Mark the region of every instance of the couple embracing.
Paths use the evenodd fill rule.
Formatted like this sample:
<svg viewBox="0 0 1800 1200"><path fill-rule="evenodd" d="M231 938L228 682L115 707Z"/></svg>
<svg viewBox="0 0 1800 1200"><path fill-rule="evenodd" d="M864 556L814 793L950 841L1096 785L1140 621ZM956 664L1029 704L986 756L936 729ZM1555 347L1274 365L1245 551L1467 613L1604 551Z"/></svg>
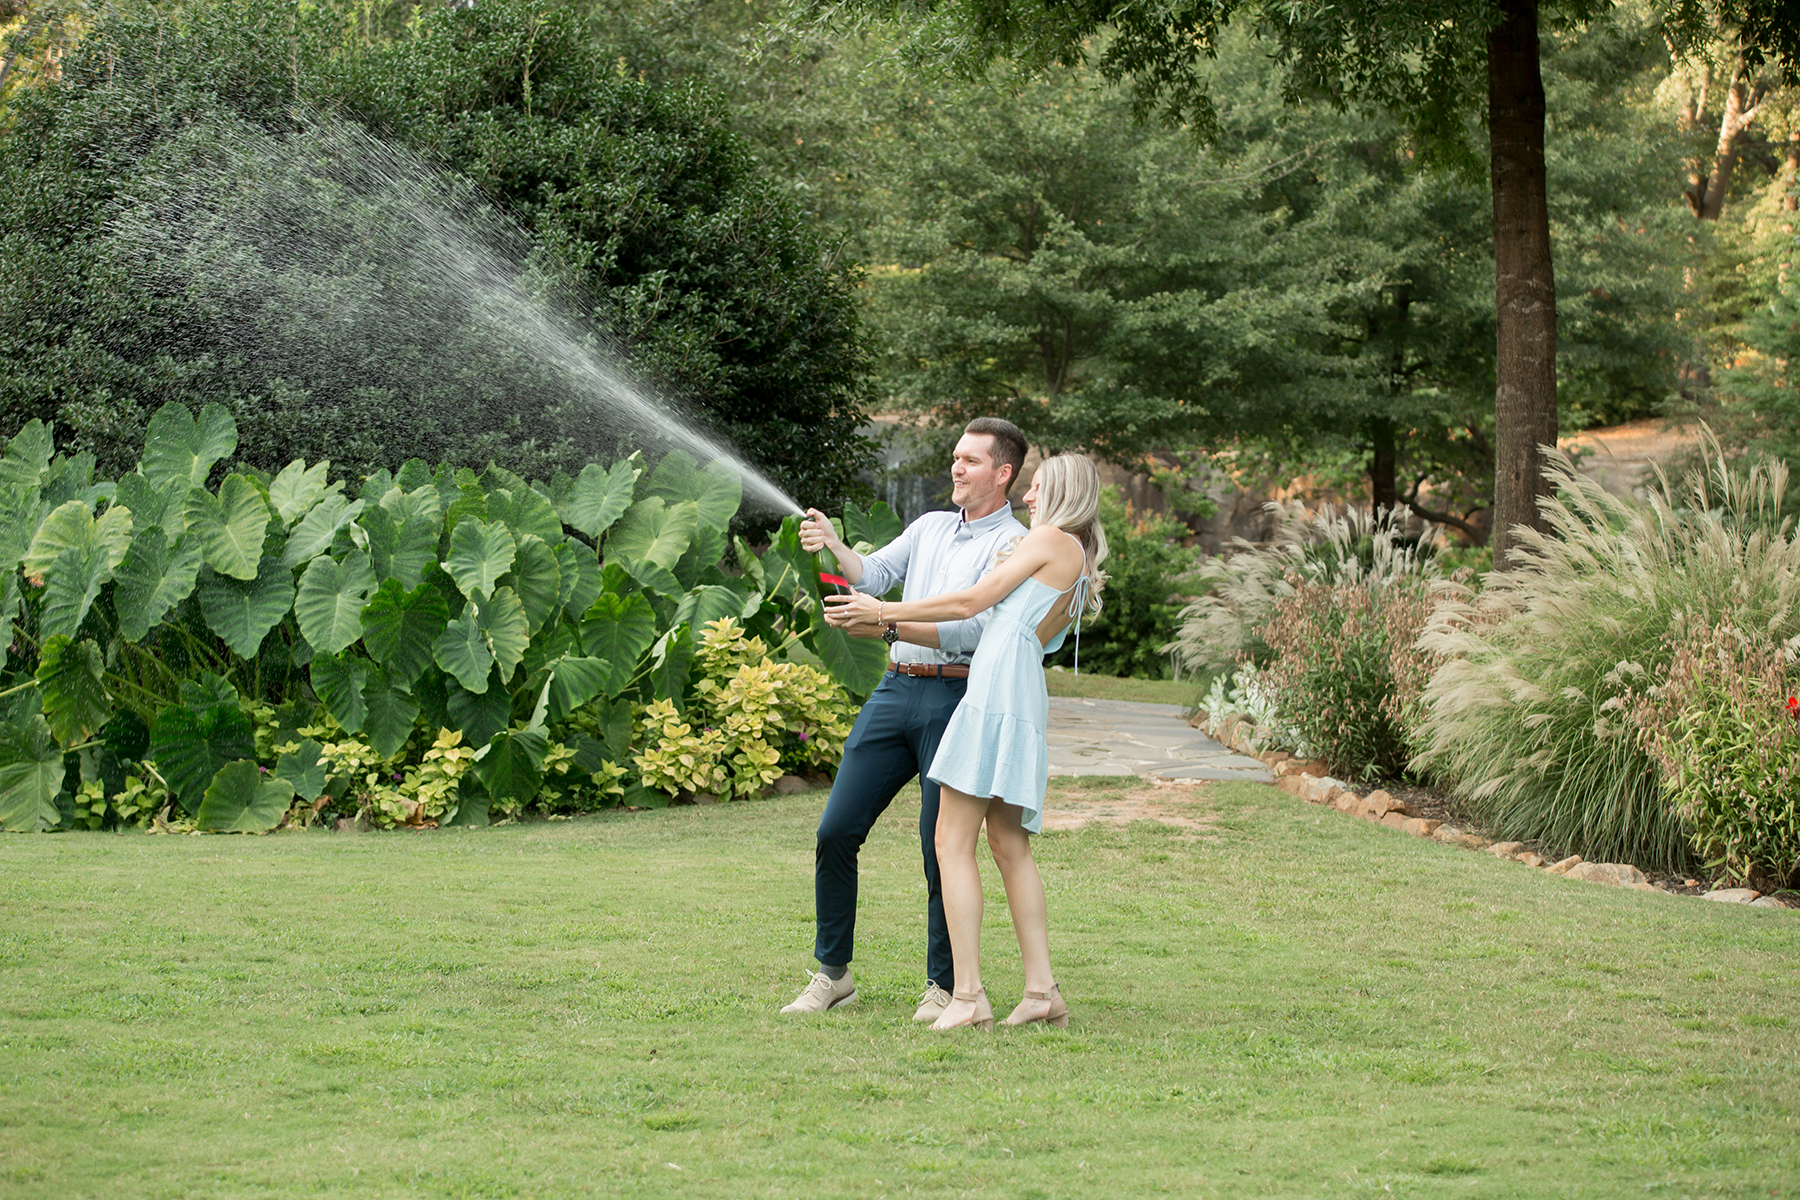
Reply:
<svg viewBox="0 0 1800 1200"><path fill-rule="evenodd" d="M1004 1023L1067 1023L1068 1012L1050 968L1046 901L1028 837L1041 829L1048 765L1045 732L1048 710L1042 655L1057 648L1084 607L1097 612L1107 547L1097 516L1099 481L1091 462L1065 454L1044 461L1023 499L1032 516L1029 531L1013 516L1007 496L1024 463L1027 442L1011 422L983 417L970 423L956 446L952 468L954 512L928 512L882 549L860 557L838 538L824 514L811 509L800 536L806 550L830 549L856 594L827 597L829 622L859 636L883 637L891 647L889 670L862 709L851 733L817 833L815 884L818 971L785 1013L819 1013L854 1000L853 959L858 852L877 818L915 775L922 781L920 833L928 895L927 987L914 1019L940 1029L993 1026L993 1012L980 976L979 945L983 898L975 847L982 825L1002 876L1023 959L1025 996ZM877 599L902 583L900 602Z"/></svg>

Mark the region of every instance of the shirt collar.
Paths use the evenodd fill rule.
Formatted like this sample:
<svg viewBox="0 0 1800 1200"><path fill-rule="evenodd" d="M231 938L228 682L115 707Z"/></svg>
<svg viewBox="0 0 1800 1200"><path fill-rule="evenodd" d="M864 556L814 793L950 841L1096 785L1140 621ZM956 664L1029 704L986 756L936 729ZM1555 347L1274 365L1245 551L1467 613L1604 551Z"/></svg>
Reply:
<svg viewBox="0 0 1800 1200"><path fill-rule="evenodd" d="M984 517L973 521L966 520L959 509L959 521L957 532L977 536L993 530L1014 519L1011 504L1003 504L1000 508Z"/></svg>

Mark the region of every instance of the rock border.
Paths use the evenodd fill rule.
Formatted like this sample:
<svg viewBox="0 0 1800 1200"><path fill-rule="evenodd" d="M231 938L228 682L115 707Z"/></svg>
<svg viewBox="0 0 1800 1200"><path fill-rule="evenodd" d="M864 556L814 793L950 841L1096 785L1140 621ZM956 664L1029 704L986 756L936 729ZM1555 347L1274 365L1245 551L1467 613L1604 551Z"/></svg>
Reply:
<svg viewBox="0 0 1800 1200"><path fill-rule="evenodd" d="M1265 733L1240 715L1213 724L1200 714L1191 724L1230 749L1265 762L1274 778L1272 785L1308 802L1441 844L1482 852L1521 863L1543 873L1637 890L1669 894L1654 886L1640 869L1631 864L1587 862L1577 854L1551 863L1517 841L1496 842L1446 821L1424 818L1415 807L1379 788L1360 795L1348 785L1329 776L1324 760L1303 761L1286 752L1261 750ZM1698 898L1719 902L1785 909L1788 904L1750 888L1716 888Z"/></svg>

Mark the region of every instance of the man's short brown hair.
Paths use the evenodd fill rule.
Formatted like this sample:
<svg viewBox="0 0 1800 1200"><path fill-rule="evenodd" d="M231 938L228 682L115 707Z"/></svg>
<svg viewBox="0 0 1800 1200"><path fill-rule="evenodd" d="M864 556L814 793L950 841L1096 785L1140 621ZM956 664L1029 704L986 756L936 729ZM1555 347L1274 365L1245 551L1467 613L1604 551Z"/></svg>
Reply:
<svg viewBox="0 0 1800 1200"><path fill-rule="evenodd" d="M993 453L997 465L1011 465L1012 471L1007 483L1007 492L1017 479L1022 469L1028 448L1025 437L1016 425L1002 418L982 417L971 421L965 426L964 434L985 435L992 439Z"/></svg>

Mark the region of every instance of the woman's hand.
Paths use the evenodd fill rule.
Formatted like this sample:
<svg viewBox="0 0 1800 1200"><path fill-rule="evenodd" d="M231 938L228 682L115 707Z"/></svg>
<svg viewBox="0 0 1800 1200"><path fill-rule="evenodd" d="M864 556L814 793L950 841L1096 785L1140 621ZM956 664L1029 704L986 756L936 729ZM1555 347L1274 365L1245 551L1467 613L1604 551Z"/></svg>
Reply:
<svg viewBox="0 0 1800 1200"><path fill-rule="evenodd" d="M880 603L875 597L862 593L853 593L849 595L830 594L823 597L826 606L825 617L828 623L835 627L842 628L864 623L877 623L877 616L880 610Z"/></svg>

